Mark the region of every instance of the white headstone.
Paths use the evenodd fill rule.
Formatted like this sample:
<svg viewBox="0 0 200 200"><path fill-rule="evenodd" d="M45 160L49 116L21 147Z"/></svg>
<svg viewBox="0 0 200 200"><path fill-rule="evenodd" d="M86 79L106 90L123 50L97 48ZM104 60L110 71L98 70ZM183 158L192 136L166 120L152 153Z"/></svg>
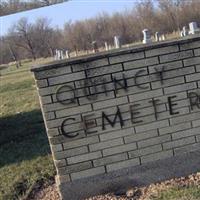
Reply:
<svg viewBox="0 0 200 200"><path fill-rule="evenodd" d="M57 48L55 51L54 60L57 60Z"/></svg>
<svg viewBox="0 0 200 200"><path fill-rule="evenodd" d="M188 31L186 27L187 26L184 26L182 32L183 32L183 36L187 36L188 35Z"/></svg>
<svg viewBox="0 0 200 200"><path fill-rule="evenodd" d="M155 34L155 38L156 42L159 42L160 40L160 36L159 32L156 32Z"/></svg>
<svg viewBox="0 0 200 200"><path fill-rule="evenodd" d="M59 60L60 58L60 54L59 50L56 49L55 52L55 60Z"/></svg>
<svg viewBox="0 0 200 200"><path fill-rule="evenodd" d="M92 42L93 49L93 53L95 53L99 51L98 49L97 42L95 41Z"/></svg>
<svg viewBox="0 0 200 200"><path fill-rule="evenodd" d="M183 37L184 37L183 29L180 33L180 36Z"/></svg>
<svg viewBox="0 0 200 200"><path fill-rule="evenodd" d="M67 59L70 58L70 55L68 50L66 50L65 53L65 55Z"/></svg>
<svg viewBox="0 0 200 200"><path fill-rule="evenodd" d="M162 36L162 39L163 41L166 40L166 37L164 33Z"/></svg>
<svg viewBox="0 0 200 200"><path fill-rule="evenodd" d="M114 36L114 44L115 48L121 48L120 37L118 36Z"/></svg>
<svg viewBox="0 0 200 200"><path fill-rule="evenodd" d="M148 29L145 29L141 32L143 32L143 42L144 44L151 43L152 42L151 37L151 35Z"/></svg>
<svg viewBox="0 0 200 200"><path fill-rule="evenodd" d="M109 49L108 44L109 43L105 42L105 48L107 52Z"/></svg>
<svg viewBox="0 0 200 200"><path fill-rule="evenodd" d="M60 61L61 57L61 53L59 49L58 51L58 58Z"/></svg>
<svg viewBox="0 0 200 200"><path fill-rule="evenodd" d="M60 59L63 59L64 57L63 52L64 51L60 50Z"/></svg>
<svg viewBox="0 0 200 200"><path fill-rule="evenodd" d="M189 24L189 34L195 34L200 32L200 28L199 30L198 26L196 22L192 22L190 23Z"/></svg>

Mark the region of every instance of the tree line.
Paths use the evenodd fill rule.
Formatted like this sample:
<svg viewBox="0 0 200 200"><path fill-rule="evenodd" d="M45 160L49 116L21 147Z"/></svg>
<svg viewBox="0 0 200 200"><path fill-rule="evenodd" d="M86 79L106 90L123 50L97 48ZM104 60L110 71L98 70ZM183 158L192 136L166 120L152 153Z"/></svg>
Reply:
<svg viewBox="0 0 200 200"><path fill-rule="evenodd" d="M42 57L46 57L53 56L56 49L60 49L72 51L90 50L92 47L92 42L96 41L99 47L104 46L104 43L113 44L113 37L116 35L120 36L122 44L127 44L142 40L142 30L147 27L152 33L159 32L164 34L179 30L190 22L195 21L200 25L200 4L199 0L145 0L138 3L131 9L125 10L122 12L117 12L111 15L107 13L102 13L92 18L74 22L69 21L65 23L64 27L62 29L54 28L50 25L50 20L46 18L41 18L35 21L35 23L31 23L25 18L21 19L11 27L7 35L1 38L0 60L0 64L7 63L13 61L18 61L25 58L36 59Z"/></svg>
<svg viewBox="0 0 200 200"><path fill-rule="evenodd" d="M0 16L6 15L14 13L28 10L41 7L43 6L47 6L58 3L64 2L66 0L1 0L0 3Z"/></svg>

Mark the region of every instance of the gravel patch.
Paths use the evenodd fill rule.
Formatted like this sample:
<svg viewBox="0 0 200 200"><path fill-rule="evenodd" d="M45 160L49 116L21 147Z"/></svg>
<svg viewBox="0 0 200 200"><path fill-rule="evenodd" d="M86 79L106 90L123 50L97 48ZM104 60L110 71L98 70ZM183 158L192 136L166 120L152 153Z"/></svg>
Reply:
<svg viewBox="0 0 200 200"><path fill-rule="evenodd" d="M196 186L200 187L200 173L195 173L197 174L193 174L186 177L177 178L166 181L159 183L149 185L149 186L137 188L135 187L129 190L122 196L117 196L113 194L100 195L95 197L92 197L84 200L148 200L152 197L157 197L159 193L166 190L177 186L181 188L183 187ZM59 194L56 186L54 182L53 184L48 186L44 187L38 191L36 191L31 199L32 200L60 200Z"/></svg>

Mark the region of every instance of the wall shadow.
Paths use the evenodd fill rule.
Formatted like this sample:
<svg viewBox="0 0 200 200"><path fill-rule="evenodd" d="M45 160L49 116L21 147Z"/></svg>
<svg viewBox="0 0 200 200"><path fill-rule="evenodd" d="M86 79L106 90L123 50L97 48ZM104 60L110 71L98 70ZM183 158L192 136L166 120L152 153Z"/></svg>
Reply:
<svg viewBox="0 0 200 200"><path fill-rule="evenodd" d="M0 167L5 165L32 159L37 157L46 155L50 153L50 149L47 137L41 112L40 110L33 110L33 111L0 118Z"/></svg>

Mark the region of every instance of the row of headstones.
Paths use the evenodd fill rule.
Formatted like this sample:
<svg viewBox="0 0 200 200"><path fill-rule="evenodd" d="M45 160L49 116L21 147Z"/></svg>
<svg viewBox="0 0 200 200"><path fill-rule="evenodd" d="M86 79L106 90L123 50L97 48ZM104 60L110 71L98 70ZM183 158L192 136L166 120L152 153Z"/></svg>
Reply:
<svg viewBox="0 0 200 200"><path fill-rule="evenodd" d="M200 33L200 28L198 28L198 26L196 22L193 22L189 23L189 31L185 25L180 33L181 37L188 36L186 35Z"/></svg>
<svg viewBox="0 0 200 200"><path fill-rule="evenodd" d="M184 26L182 31L181 32L181 37L188 36L186 35L200 33L200 28L199 30L198 26L196 22L192 22L190 23L189 24L189 30ZM62 51L64 50L57 50L56 48L55 55L54 59L56 60L60 60L66 58L70 58L70 53L68 50ZM142 31L143 35L143 43L146 44L151 43L152 41L152 37L149 30L147 29L145 29ZM166 36L163 34L158 33L160 32L156 32L155 35L155 41L157 42L166 40ZM114 36L114 47L117 48L121 48L120 36ZM92 44L93 49L93 53L95 53L99 52L99 49L96 41L93 41ZM111 48L113 47L106 42L105 43L105 47L106 51L113 49Z"/></svg>
<svg viewBox="0 0 200 200"><path fill-rule="evenodd" d="M70 54L68 50L64 50L66 51L56 49L55 52L54 60L55 59L56 60L60 60L66 58L70 58Z"/></svg>
<svg viewBox="0 0 200 200"><path fill-rule="evenodd" d="M200 28L199 30L198 26L196 22L193 22L189 23L189 31L186 26L184 26L180 34L182 38L183 37L186 36L190 34L193 34L200 33ZM151 35L148 29L144 29L142 32L143 32L143 43L148 44L146 43L150 43L152 42ZM155 34L155 39L156 41L165 40L165 36L163 34L161 38L160 34L157 31Z"/></svg>

